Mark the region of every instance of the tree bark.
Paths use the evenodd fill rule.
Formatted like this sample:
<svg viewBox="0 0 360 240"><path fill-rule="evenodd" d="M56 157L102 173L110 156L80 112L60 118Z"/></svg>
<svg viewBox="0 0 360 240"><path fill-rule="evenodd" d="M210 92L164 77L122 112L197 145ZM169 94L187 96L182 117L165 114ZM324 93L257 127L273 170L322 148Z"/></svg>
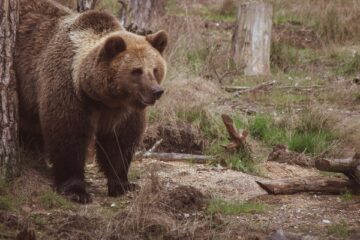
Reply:
<svg viewBox="0 0 360 240"><path fill-rule="evenodd" d="M16 83L15 74L13 66L14 60L14 52L17 27L19 17L18 8L19 4L18 0L0 0L0 51L0 96L1 100L0 109L0 178L7 179L12 179L19 175L19 158L18 149L19 145L18 126L18 98L16 90Z"/></svg>
<svg viewBox="0 0 360 240"><path fill-rule="evenodd" d="M358 185L360 189L360 155L358 152L354 157L350 158L342 159L319 159L315 161L316 167L318 169L323 171L334 172L339 172L343 173L358 184Z"/></svg>
<svg viewBox="0 0 360 240"><path fill-rule="evenodd" d="M303 192L314 192L330 194L340 194L349 191L357 192L358 188L354 182L345 178L335 177L329 177L315 176L317 177L299 178L286 179L272 180L262 180L256 181L260 186L270 194L293 194Z"/></svg>
<svg viewBox="0 0 360 240"><path fill-rule="evenodd" d="M151 27L153 23L156 18L165 15L165 0L118 0L122 7L120 11L120 19L123 24L129 31L146 34L146 33Z"/></svg>
<svg viewBox="0 0 360 240"><path fill-rule="evenodd" d="M93 9L95 8L97 1L98 0L77 0L77 10L78 12L82 12Z"/></svg>
<svg viewBox="0 0 360 240"><path fill-rule="evenodd" d="M234 31L232 40L231 55L233 60L237 67L244 71L245 75L270 75L270 54L271 40L272 18L273 11L271 5L269 4L257 2L252 2L250 3L242 4L238 9L237 16L237 20Z"/></svg>

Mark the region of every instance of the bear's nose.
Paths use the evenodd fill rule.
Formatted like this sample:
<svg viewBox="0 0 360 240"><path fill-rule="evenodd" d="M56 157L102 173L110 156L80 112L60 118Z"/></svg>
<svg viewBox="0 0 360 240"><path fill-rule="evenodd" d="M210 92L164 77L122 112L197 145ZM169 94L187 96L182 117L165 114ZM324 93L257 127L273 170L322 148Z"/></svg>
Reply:
<svg viewBox="0 0 360 240"><path fill-rule="evenodd" d="M162 88L158 87L154 88L152 90L153 95L157 101L160 97L161 97L164 92L164 90Z"/></svg>

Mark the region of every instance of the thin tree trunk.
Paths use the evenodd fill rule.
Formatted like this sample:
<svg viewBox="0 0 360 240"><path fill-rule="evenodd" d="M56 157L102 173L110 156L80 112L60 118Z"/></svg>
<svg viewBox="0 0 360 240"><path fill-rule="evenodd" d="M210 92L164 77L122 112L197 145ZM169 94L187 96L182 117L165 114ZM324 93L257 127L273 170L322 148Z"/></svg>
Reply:
<svg viewBox="0 0 360 240"><path fill-rule="evenodd" d="M12 179L19 174L19 164L18 143L19 139L18 134L18 99L16 89L16 82L14 68L13 69L14 51L18 19L18 8L19 4L18 0L0 0L0 51L0 99L1 97L0 111L0 178Z"/></svg>
<svg viewBox="0 0 360 240"><path fill-rule="evenodd" d="M237 20L234 31L232 42L231 55L233 60L237 67L244 71L245 75L270 75L270 52L271 40L272 18L273 11L271 5L269 4L257 2L252 2L240 5L237 15Z"/></svg>
<svg viewBox="0 0 360 240"><path fill-rule="evenodd" d="M97 1L98 0L77 0L77 10L78 12L82 12L93 9L95 8Z"/></svg>

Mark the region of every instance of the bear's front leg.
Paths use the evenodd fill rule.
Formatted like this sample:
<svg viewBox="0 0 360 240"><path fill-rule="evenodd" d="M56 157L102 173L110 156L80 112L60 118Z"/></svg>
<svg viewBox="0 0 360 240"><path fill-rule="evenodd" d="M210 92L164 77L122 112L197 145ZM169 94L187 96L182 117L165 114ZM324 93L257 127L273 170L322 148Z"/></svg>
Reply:
<svg viewBox="0 0 360 240"><path fill-rule="evenodd" d="M140 142L145 126L145 116L143 112L138 113L134 113L125 121L119 122L113 129L113 131L99 131L96 137L97 160L101 169L105 174L108 180L107 184L108 186L108 196L119 196L123 194L127 191L134 191L137 187L137 185L128 181L128 171L135 151Z"/></svg>
<svg viewBox="0 0 360 240"><path fill-rule="evenodd" d="M85 115L79 115L80 111L76 112L64 112L56 119L51 119L47 116L41 117L41 122L43 130L45 149L51 163L53 163L53 169L56 189L59 193L68 197L74 201L85 204L91 202L91 197L87 191L84 176L84 171L86 152L90 136L89 124Z"/></svg>

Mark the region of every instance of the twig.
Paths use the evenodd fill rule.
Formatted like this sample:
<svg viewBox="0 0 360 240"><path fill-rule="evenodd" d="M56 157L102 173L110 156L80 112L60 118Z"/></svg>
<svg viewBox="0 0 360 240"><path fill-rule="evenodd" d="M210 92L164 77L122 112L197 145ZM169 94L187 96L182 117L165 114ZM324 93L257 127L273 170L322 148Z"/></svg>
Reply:
<svg viewBox="0 0 360 240"><path fill-rule="evenodd" d="M254 87L235 86L228 86L224 87L225 90L231 92L236 92L236 96L237 95L245 93L253 92L261 90L269 90L272 86L276 84L276 81L274 80L270 82L268 82L262 83Z"/></svg>
<svg viewBox="0 0 360 240"><path fill-rule="evenodd" d="M213 156L201 155L186 154L178 153L159 153L155 152L155 153L150 152L145 155L142 156L145 158L154 158L163 161L192 161L196 163L205 163L209 161L209 160L213 160L215 158Z"/></svg>
<svg viewBox="0 0 360 240"><path fill-rule="evenodd" d="M144 157L148 157L146 156L154 152L158 146L162 143L163 139L161 139L156 142L155 143L149 150L145 150L139 151L135 153L135 159L140 159Z"/></svg>

